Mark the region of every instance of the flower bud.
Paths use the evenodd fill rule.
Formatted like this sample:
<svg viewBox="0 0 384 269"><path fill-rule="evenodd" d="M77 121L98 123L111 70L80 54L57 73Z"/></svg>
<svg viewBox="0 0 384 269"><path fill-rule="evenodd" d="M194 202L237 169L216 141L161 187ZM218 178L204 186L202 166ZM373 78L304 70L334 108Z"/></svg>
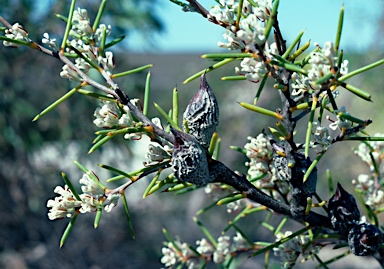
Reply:
<svg viewBox="0 0 384 269"><path fill-rule="evenodd" d="M175 137L174 151L172 157L172 167L176 178L181 181L191 183L199 186L204 185L210 182L208 166L208 161L205 149L201 146L199 142L193 136L186 133L181 132L171 127L171 130Z"/></svg>
<svg viewBox="0 0 384 269"><path fill-rule="evenodd" d="M360 223L352 228L349 233L348 237L348 241L351 252L355 255L360 256L365 256L373 254L379 250L383 241L383 235L379 229L375 225L367 223Z"/></svg>
<svg viewBox="0 0 384 269"><path fill-rule="evenodd" d="M353 196L343 189L343 187L338 183L335 193L330 199L328 209L329 207L329 216L333 227L338 231L344 233L348 231L356 225L360 219L360 213L357 206L356 202Z"/></svg>
<svg viewBox="0 0 384 269"><path fill-rule="evenodd" d="M183 118L189 130L189 134L193 135L204 148L208 148L213 134L216 130L216 126L218 125L219 121L219 110L216 98L212 90L207 83L205 73L201 77L200 88L195 95L191 100L184 113ZM184 129L185 133L187 131Z"/></svg>

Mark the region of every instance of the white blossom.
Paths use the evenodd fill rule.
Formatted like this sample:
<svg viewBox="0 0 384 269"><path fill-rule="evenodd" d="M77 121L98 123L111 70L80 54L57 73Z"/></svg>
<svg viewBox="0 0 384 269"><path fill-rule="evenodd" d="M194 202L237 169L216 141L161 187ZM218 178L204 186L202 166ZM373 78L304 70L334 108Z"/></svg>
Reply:
<svg viewBox="0 0 384 269"><path fill-rule="evenodd" d="M262 61L254 58L245 58L241 61L240 65L240 69L239 67L235 67L235 70L237 74L245 76L247 80L254 82L259 82L263 75L265 75L267 72L265 65Z"/></svg>
<svg viewBox="0 0 384 269"><path fill-rule="evenodd" d="M42 43L48 46L55 51L58 51L59 49L56 38L50 38L49 34L47 33L45 33L43 34Z"/></svg>
<svg viewBox="0 0 384 269"><path fill-rule="evenodd" d="M236 250L246 249L248 247L248 243L246 239L240 234L242 233L236 232L236 234L233 238L233 242L232 247Z"/></svg>
<svg viewBox="0 0 384 269"><path fill-rule="evenodd" d="M320 251L320 247L313 244L308 244L310 237L306 235L299 235L281 244L277 247L273 248L275 256L279 256L281 260L282 265L286 268L290 268L295 265L297 259L299 255L303 255L304 259L312 258L314 254L316 254ZM292 235L292 231L288 231L284 234L280 233L276 236L276 241L280 241L282 239Z"/></svg>
<svg viewBox="0 0 384 269"><path fill-rule="evenodd" d="M103 101L102 104L103 104L101 108L99 107L95 109L94 116L97 118L92 122L97 126L103 128L109 128L114 126L119 125L119 120L121 113L116 103L108 101Z"/></svg>
<svg viewBox="0 0 384 269"><path fill-rule="evenodd" d="M62 67L62 72L61 70L60 75L62 78L66 78L70 80L75 80L80 81L80 77L78 75L76 71L71 68L66 64Z"/></svg>
<svg viewBox="0 0 384 269"><path fill-rule="evenodd" d="M173 241L177 246L180 251L177 250L174 245L170 242L168 242L167 247L163 247L162 249L163 257L161 258L161 262L167 267L169 267L181 261L186 262L188 268L195 268L196 264L195 262L197 258L194 252L189 248L188 244L184 243L182 243L178 240Z"/></svg>
<svg viewBox="0 0 384 269"><path fill-rule="evenodd" d="M255 1L258 6L254 9L254 13L257 17L259 19L262 21L266 21L270 16L272 11L272 0L259 0Z"/></svg>
<svg viewBox="0 0 384 269"><path fill-rule="evenodd" d="M97 182L91 178L92 177L87 174L83 174L82 178L79 181L80 184L82 184L81 189L83 193L91 195L96 197L104 195L104 190L100 187L99 182Z"/></svg>
<svg viewBox="0 0 384 269"><path fill-rule="evenodd" d="M176 264L177 260L176 258L176 254L171 248L163 247L162 250L163 257L161 259L161 263L162 263L167 267L169 267Z"/></svg>
<svg viewBox="0 0 384 269"><path fill-rule="evenodd" d="M58 219L66 217L71 218L75 213L77 208L80 208L82 203L81 201L77 200L66 184L64 187L58 186L54 189L54 193L60 194L52 200L48 200L47 207L50 208L48 214L48 219L53 220Z"/></svg>
<svg viewBox="0 0 384 269"><path fill-rule="evenodd" d="M17 40L19 40L24 41L22 40L27 40L28 34L28 32L18 23L16 23L12 25L11 29L6 29L5 32L5 37ZM15 43L7 41L3 41L3 45L6 46L18 47L20 45Z"/></svg>
<svg viewBox="0 0 384 269"><path fill-rule="evenodd" d="M98 47L102 46L101 45L102 37L104 30L106 33L106 37L110 35L111 31L111 25L100 24L96 30L94 34L95 44Z"/></svg>
<svg viewBox="0 0 384 269"><path fill-rule="evenodd" d="M328 128L321 126L320 126L318 122L314 121L313 124L313 129L312 131L313 135L312 135L310 143L312 147L316 147L318 146L322 147L323 150L327 150L332 144L332 139L330 135L329 136L329 132Z"/></svg>
<svg viewBox="0 0 384 269"><path fill-rule="evenodd" d="M159 144L154 142L150 142L146 154L146 158L147 158L152 162L150 163L155 163L162 162L162 161L170 159L173 149L166 145L164 147Z"/></svg>
<svg viewBox="0 0 384 269"><path fill-rule="evenodd" d="M86 37L91 37L93 33L92 27L91 27L89 18L88 17L87 10L85 9L78 8L78 9L74 11L72 19L72 26L71 30L72 30L81 35L88 36Z"/></svg>
<svg viewBox="0 0 384 269"><path fill-rule="evenodd" d="M218 42L218 46L224 48L226 48L230 50L242 49L245 48L245 43L238 37L236 35L233 31L227 29L223 35L224 39L228 41L227 43L222 42Z"/></svg>
<svg viewBox="0 0 384 269"><path fill-rule="evenodd" d="M98 56L98 63L102 66L104 70L112 70L115 66L114 58L113 57L113 53L109 51L106 51L105 53L105 57Z"/></svg>
<svg viewBox="0 0 384 269"><path fill-rule="evenodd" d="M226 258L229 257L230 253L230 244L231 246L230 237L228 236L222 236L218 238L217 243L217 247L213 254L213 259L214 263L221 264L224 262L225 262Z"/></svg>
<svg viewBox="0 0 384 269"><path fill-rule="evenodd" d="M196 249L197 252L201 254L208 254L213 252L214 251L214 247L213 246L209 241L204 238L200 240L198 240L196 241L196 245L198 245Z"/></svg>

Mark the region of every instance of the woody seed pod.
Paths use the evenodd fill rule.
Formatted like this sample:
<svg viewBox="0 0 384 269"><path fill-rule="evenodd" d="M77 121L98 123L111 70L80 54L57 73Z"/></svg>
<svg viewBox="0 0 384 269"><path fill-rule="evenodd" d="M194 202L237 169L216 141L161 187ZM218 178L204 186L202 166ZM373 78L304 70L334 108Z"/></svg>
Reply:
<svg viewBox="0 0 384 269"><path fill-rule="evenodd" d="M329 215L332 226L342 235L344 235L358 223L360 219L360 213L357 206L356 202L353 196L343 189L343 188L338 182L336 190L334 195L330 198L328 207L330 212Z"/></svg>
<svg viewBox="0 0 384 269"><path fill-rule="evenodd" d="M174 134L175 138L174 150L172 156L172 167L176 178L181 181L191 183L199 186L204 185L212 181L209 176L208 161L206 151L200 144L193 136L186 133L180 132L173 128L171 128L172 133Z"/></svg>
<svg viewBox="0 0 384 269"><path fill-rule="evenodd" d="M367 223L360 223L352 228L349 233L348 238L348 242L351 252L355 255L359 256L363 256L372 255L379 250L383 241L383 235L379 229L375 225Z"/></svg>
<svg viewBox="0 0 384 269"><path fill-rule="evenodd" d="M201 77L200 87L194 97L192 98L183 115L183 118L186 123L188 129L190 134L194 136L204 148L208 149L213 134L216 130L216 126L218 125L219 121L219 110L216 98L213 91L207 83L205 73ZM187 131L184 125L184 131L187 132Z"/></svg>

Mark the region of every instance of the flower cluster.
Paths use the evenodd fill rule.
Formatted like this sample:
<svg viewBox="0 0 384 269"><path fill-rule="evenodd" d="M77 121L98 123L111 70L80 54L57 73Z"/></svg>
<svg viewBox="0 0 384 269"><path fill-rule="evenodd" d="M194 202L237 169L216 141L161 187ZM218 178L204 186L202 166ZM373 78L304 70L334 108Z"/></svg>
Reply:
<svg viewBox="0 0 384 269"><path fill-rule="evenodd" d="M272 54L277 54L277 47L275 43L268 47L264 34L265 26L265 22L270 16L272 8L272 0L262 0L254 1L258 6L254 8L247 0L243 1L243 11L242 13L245 17L241 19L237 28L235 24L238 5L237 1L232 0L222 1L217 5L210 11L209 17L214 19L220 24L226 26L226 31L223 36L227 42L218 42L218 46L224 48L231 50L241 49L242 50L252 52L258 52L260 46L266 44L264 51L265 55L269 58L272 58ZM258 82L262 76L267 73L265 65L261 59L257 58L244 58L241 63L235 70L237 74L245 76L247 80L254 82Z"/></svg>
<svg viewBox="0 0 384 269"><path fill-rule="evenodd" d="M276 184L279 187L280 191L284 193L288 192L288 184L284 181L278 176L278 172L273 162L273 149L271 144L268 138L265 134L261 133L256 138L248 137L249 142L244 147L246 150L246 156L251 160L245 164L249 167L248 171L248 175L251 179L254 178L260 178L255 182L255 186L262 190L265 189L269 190L274 189Z"/></svg>
<svg viewBox="0 0 384 269"><path fill-rule="evenodd" d="M163 146L156 142L150 142L145 156L150 160L150 164L149 162L148 165L155 164L162 162L171 158L173 150L173 146L169 143Z"/></svg>
<svg viewBox="0 0 384 269"><path fill-rule="evenodd" d="M288 241L281 244L277 247L273 248L275 256L279 256L282 264L284 268L290 268L294 266L298 257L301 255L303 256L303 261L313 257L313 255L318 253L320 250L320 246L315 246L311 240L310 236L306 235L300 235L293 238ZM276 237L276 241L279 241L293 234L290 230L284 233L286 234L279 233Z"/></svg>
<svg viewBox="0 0 384 269"><path fill-rule="evenodd" d="M161 261L166 267L170 267L180 263L185 263L187 267L191 269L196 268L201 268L199 265L200 259L211 260L217 264L221 264L230 259L233 252L246 251L251 249L248 243L242 235L238 231L231 242L230 236L220 236L217 240L216 246L205 238L196 241L197 246L194 251L187 243L182 243L178 240L173 242L168 242L166 246L162 248L163 258L162 256Z"/></svg>
<svg viewBox="0 0 384 269"><path fill-rule="evenodd" d="M307 93L312 93L312 91L320 89L321 85L314 83L315 81L331 72L339 72L341 76L348 74L348 60L344 60L338 67L337 64L337 57L332 42L328 41L329 42L325 42L323 49L319 45L317 49L310 53L308 62L310 66L308 71L308 75L299 74L295 72L292 75L292 80L291 84L292 90L292 96L298 96L303 95Z"/></svg>
<svg viewBox="0 0 384 269"><path fill-rule="evenodd" d="M113 53L109 51L105 51L103 55L100 54L100 48L103 37L107 37L111 31L111 25L100 24L97 29L93 31L87 12L87 10L78 8L78 9L74 11L72 21L72 27L69 35L75 38L67 42L71 48L67 48L67 53L73 53L80 52L83 56L93 63L101 67L104 71L106 75L110 76L112 70L115 66L113 55ZM60 77L67 78L70 80L80 80L78 74L67 65L64 65ZM91 66L88 62L81 58L77 58L75 61L75 66L85 73L87 73ZM48 43L49 47L52 40L51 40L44 33L43 43Z"/></svg>
<svg viewBox="0 0 384 269"><path fill-rule="evenodd" d="M94 113L95 119L93 122L97 127L104 128L109 128L117 126L128 127L133 125L133 120L130 112L128 107L124 106L121 110L118 105L114 102L108 101L101 101L102 106L97 108Z"/></svg>
<svg viewBox="0 0 384 269"><path fill-rule="evenodd" d="M172 243L173 242L168 242L166 247L163 247L162 250L163 258L162 256L161 261L165 266L166 267L170 267L180 262L185 262L185 263L189 269L198 268L198 264L199 258L195 252L193 252L187 243L183 243L178 240L176 240Z"/></svg>
<svg viewBox="0 0 384 269"><path fill-rule="evenodd" d="M24 41L29 39L27 39L28 35L28 32L18 23L16 23L12 25L11 29L6 29L5 32L5 37L17 40L19 40ZM6 46L17 47L20 46L16 43L11 42L3 40L3 45Z"/></svg>
<svg viewBox="0 0 384 269"><path fill-rule="evenodd" d="M53 199L47 201L47 207L50 208L48 214L48 219L53 220L66 217L70 218L77 213L82 213L95 212L101 205L106 212L110 212L117 204L120 195L108 193L107 189L101 187L99 183L93 177L85 173L79 181L82 185L81 189L83 193L79 195L80 200L74 195L66 184L64 187L58 186L54 189L54 193L59 195Z"/></svg>
<svg viewBox="0 0 384 269"><path fill-rule="evenodd" d="M352 181L353 184L358 191L362 193L366 204L370 206L374 209L380 208L384 206L384 191L382 187L378 181L378 177L381 178L384 173L384 164L383 160L384 152L384 141L370 141L365 143L361 143L358 148L353 152L358 156L367 164L370 170L371 174L360 174L357 179ZM383 137L384 134L377 133L373 137Z"/></svg>
<svg viewBox="0 0 384 269"><path fill-rule="evenodd" d="M351 121L341 117L341 114L349 115L344 106L340 109L334 111L334 115L337 119L333 119L327 114L326 119L330 122L329 126L321 126L319 122L315 121L313 122L312 135L310 145L314 148L320 146L324 152L329 149L333 142L333 138L331 137L330 132L338 130L346 137L350 136L355 134L359 130L353 130L353 125ZM345 132L348 131L348 133Z"/></svg>

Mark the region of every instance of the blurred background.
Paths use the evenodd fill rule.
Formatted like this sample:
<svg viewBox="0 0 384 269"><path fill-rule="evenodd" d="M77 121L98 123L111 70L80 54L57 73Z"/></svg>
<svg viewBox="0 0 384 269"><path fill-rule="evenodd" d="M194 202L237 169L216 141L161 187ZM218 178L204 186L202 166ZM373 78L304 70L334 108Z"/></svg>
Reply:
<svg viewBox="0 0 384 269"><path fill-rule="evenodd" d="M0 45L0 170L0 268L160 268L161 248L165 238L162 233L163 226L174 235L180 235L182 240L192 244L204 236L192 219L197 210L211 203L202 190L182 196L164 193L156 193L143 200L142 194L150 179L142 180L127 190L126 195L129 203L137 240L131 239L121 203L110 214L104 214L98 229L93 229L93 215L81 215L63 248L59 250L59 240L69 220L48 221L46 201L54 197L53 189L58 185L64 185L59 172L64 171L74 183L82 176L72 161L77 160L97 173L102 180L111 176L96 165L101 162L128 171L139 169L144 159L146 141L134 143L118 138L87 156L97 127L92 124L94 111L99 102L77 94L36 122L32 122L34 116L68 91L73 85L59 76L62 64L55 59L25 48L11 49ZM169 110L172 90L177 85L181 99L181 108L185 107L198 88L198 80L184 85L183 80L214 63L200 57L203 53L226 52L216 46L222 40L223 29L207 22L196 13L185 13L172 2L160 0L107 1L106 15L101 22L112 25L112 37L126 35L126 40L115 49L116 73L151 63L151 100ZM258 86L247 82L223 82L220 77L234 74L234 65L229 65L206 75L218 98L221 111L219 133L222 139L221 160L235 170L245 173L245 157L229 149L230 144L243 148L247 136L256 136L267 126L274 126L275 121L242 109L237 101L252 102ZM384 31L384 2L379 0L365 1L345 1L345 18L341 46L344 50L344 58L350 60L350 71L384 57L384 44L382 38ZM321 1L281 0L279 19L282 32L288 43L302 30L306 30L302 40L323 45L325 41L334 40L342 1L326 0ZM34 1L28 0L10 1L0 0L0 15L11 23L20 22L29 33L30 38L39 42L46 31L60 40L66 26L53 15L67 14L70 1ZM371 134L384 131L382 121L383 87L384 83L383 66L350 79L350 83L371 93L373 103L369 103L343 91L339 98L351 113L363 119L372 118L373 124L366 129ZM318 191L323 199L328 199L325 170L330 169L335 180L342 182L348 191L354 191L349 182L361 173L368 173L368 169L352 151L358 144L353 141L334 145L318 167ZM221 231L234 216L227 214L224 206L199 217L217 238ZM131 96L142 98L146 72L115 80ZM249 224L258 220L252 217L241 223L256 241L270 241L275 239L262 229ZM378 265L370 259L347 256L331 268L361 268L361 264L372 261L371 269ZM275 90L265 91L258 104L273 110L280 104ZM91 21L97 11L99 1L78 0L77 7L87 8ZM259 268L263 258L248 259L244 256L238 268ZM209 8L215 1L201 0L201 4ZM150 108L149 115L159 116L155 108ZM298 267L312 268L314 263L306 263ZM301 137L306 125L297 131ZM325 250L320 256L328 255ZM274 264L279 267L277 259Z"/></svg>

